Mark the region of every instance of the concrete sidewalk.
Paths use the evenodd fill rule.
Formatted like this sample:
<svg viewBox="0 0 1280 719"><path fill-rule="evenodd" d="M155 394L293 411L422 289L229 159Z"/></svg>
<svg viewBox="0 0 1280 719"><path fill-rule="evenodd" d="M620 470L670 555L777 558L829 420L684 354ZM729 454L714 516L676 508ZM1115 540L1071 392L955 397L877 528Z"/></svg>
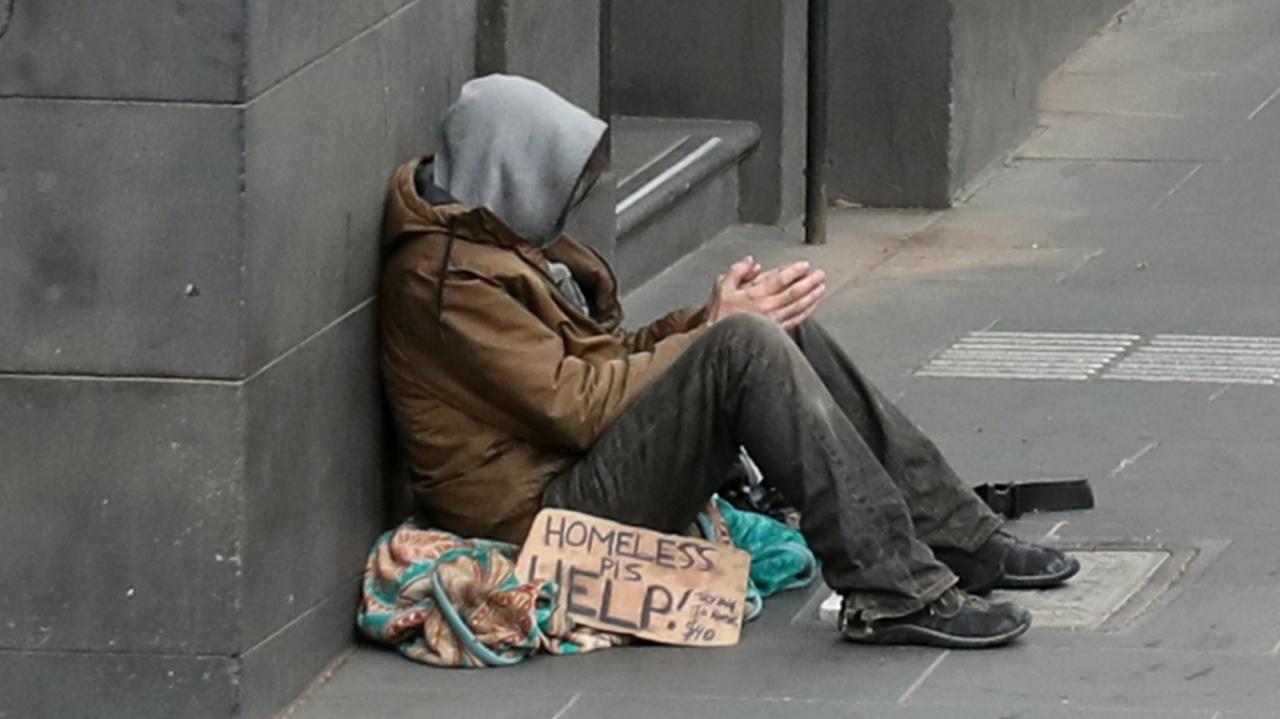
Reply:
<svg viewBox="0 0 1280 719"><path fill-rule="evenodd" d="M1110 380L1108 370L1086 381L938 378L915 374L952 343L974 331L1116 333L1140 337L1110 368L1166 335L1280 337L1280 5L1273 0L1140 0L1118 25L1096 40L1045 88L1043 129L964 206L941 214L844 210L832 219L832 244L812 251L764 229L739 229L723 236L628 298L636 320L678 302L703 302L713 275L746 251L771 262L808 255L835 275L821 319L889 393L944 447L962 473L975 483L1048 475L1085 474L1093 478L1100 506L1092 512L1034 516L1014 524L1015 531L1075 546L1168 552L1168 561L1117 615L1095 630L1034 629L1012 648L973 653L850 646L816 617L822 588L777 597L733 649L628 648L575 659L538 658L503 671L444 671L418 666L387 650L362 648L294 710L301 719L466 716L577 719L664 716L982 718L1184 717L1206 719L1275 717L1280 701L1280 461L1280 386L1184 381L1196 374L1177 364L1156 382ZM1266 341L1206 340L1216 349L1240 347L1259 364L1272 360Z"/></svg>

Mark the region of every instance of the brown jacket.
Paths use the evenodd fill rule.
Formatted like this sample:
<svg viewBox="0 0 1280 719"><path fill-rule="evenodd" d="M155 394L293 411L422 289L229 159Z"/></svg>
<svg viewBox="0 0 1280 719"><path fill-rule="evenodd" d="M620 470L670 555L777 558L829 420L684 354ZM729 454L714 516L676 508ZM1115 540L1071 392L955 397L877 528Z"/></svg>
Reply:
<svg viewBox="0 0 1280 719"><path fill-rule="evenodd" d="M634 333L620 332L621 308L614 276L599 255L565 236L544 251L512 234L492 212L455 205L431 206L414 189L414 172L421 159L400 166L389 187L385 233L396 248L382 275L379 303L382 364L387 390L409 450L415 501L420 521L463 535L522 542L548 481L585 452L637 394L658 377L699 334L706 319L700 311L680 310ZM568 265L600 316L594 319L576 310L555 287L548 273L548 259Z"/></svg>

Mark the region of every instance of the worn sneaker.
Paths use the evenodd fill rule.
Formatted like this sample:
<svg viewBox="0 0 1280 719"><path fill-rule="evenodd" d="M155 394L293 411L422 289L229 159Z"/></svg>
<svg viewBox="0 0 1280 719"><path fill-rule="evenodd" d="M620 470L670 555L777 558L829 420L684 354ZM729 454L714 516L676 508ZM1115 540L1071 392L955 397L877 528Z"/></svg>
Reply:
<svg viewBox="0 0 1280 719"><path fill-rule="evenodd" d="M1010 602L991 603L953 588L923 609L905 617L866 621L846 603L841 612L840 629L845 638L855 642L873 644L906 644L958 649L973 649L993 647L1006 644L1027 631L1031 624L1031 615L1023 608Z"/></svg>
<svg viewBox="0 0 1280 719"><path fill-rule="evenodd" d="M1003 556L1003 574L995 584L996 588L1016 589L1045 588L1060 585L1078 573L1081 567L1079 561L1065 554L1059 550L1026 542L1004 531L997 531L983 547L994 546Z"/></svg>
<svg viewBox="0 0 1280 719"><path fill-rule="evenodd" d="M1058 550L1023 541L1004 531L998 531L977 550L971 553L949 548L934 548L935 557L949 568L960 580L959 587L964 591L978 595L984 595L997 588L1012 589L1047 588L1061 584L1080 571L1080 562Z"/></svg>

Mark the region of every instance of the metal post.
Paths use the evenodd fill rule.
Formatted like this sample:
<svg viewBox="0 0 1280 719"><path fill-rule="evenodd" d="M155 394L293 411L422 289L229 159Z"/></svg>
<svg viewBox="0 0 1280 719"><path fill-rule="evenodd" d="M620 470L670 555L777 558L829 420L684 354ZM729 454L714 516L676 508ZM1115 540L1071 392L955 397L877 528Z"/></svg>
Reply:
<svg viewBox="0 0 1280 719"><path fill-rule="evenodd" d="M612 0L600 0L599 11L599 87L598 116L610 123L612 118Z"/></svg>
<svg viewBox="0 0 1280 719"><path fill-rule="evenodd" d="M828 50L828 0L810 0L808 8L808 41L807 116L805 244L825 244L827 239L825 173L827 154L829 71Z"/></svg>

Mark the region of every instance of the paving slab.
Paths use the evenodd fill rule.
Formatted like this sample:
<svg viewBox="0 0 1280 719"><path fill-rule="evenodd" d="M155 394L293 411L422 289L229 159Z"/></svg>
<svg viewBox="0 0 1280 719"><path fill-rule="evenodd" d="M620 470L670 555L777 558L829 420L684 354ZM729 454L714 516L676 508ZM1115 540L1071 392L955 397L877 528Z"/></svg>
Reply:
<svg viewBox="0 0 1280 719"><path fill-rule="evenodd" d="M1211 719L1215 719L1217 713L1200 710L1183 711L1175 710L1152 710L1128 707L1122 708L1115 707L1074 709L1067 705L1057 707L1029 706L1025 704L1007 703L997 707L957 705L953 702L937 706L917 706L899 707L895 713L885 715L905 719Z"/></svg>
<svg viewBox="0 0 1280 719"><path fill-rule="evenodd" d="M1022 705L1036 708L1071 708L1089 711L1142 708L1164 711L1215 711L1276 705L1280 698L1280 686L1275 682L1276 658L1216 654L1019 646L998 652L950 654L912 695L912 702L945 705L984 705L993 710Z"/></svg>
<svg viewBox="0 0 1280 719"><path fill-rule="evenodd" d="M716 686L707 686L710 696L688 699L655 698L650 696L619 694L583 694L559 719L596 719L600 717L615 719L646 719L659 716L730 716L742 719L771 719L782 716L798 719L814 719L836 717L871 716L873 711L883 708L892 710L893 704L880 704L821 701L788 698L747 700L731 696L715 696Z"/></svg>
<svg viewBox="0 0 1280 719"><path fill-rule="evenodd" d="M1171 411L1193 398L1206 396L1203 391L1180 386L1161 387L1158 392L1145 385L1005 380L915 378L898 403L929 432L1030 437L1061 435L1077 438L1113 438L1117 436L1144 438L1167 435L1180 419ZM1098 407L1100 399L1121 397L1131 401L1109 409ZM1163 401L1162 407L1152 407L1154 398Z"/></svg>
<svg viewBox="0 0 1280 719"><path fill-rule="evenodd" d="M1127 468L1105 487L1109 500L1124 509L1136 521L1157 525L1162 521L1192 520L1204 531L1224 532L1242 528L1274 529L1280 526L1280 516L1274 510L1280 503L1280 484L1275 481L1276 467L1280 466L1280 447L1270 438L1252 441L1224 439L1208 440L1165 440L1139 461Z"/></svg>
<svg viewBox="0 0 1280 719"><path fill-rule="evenodd" d="M1190 179L1167 201L1166 206L1172 210L1190 210L1219 213L1226 216L1244 212L1276 209L1275 197L1280 196L1280 169L1272 156L1255 158L1244 158L1225 164L1207 166Z"/></svg>
<svg viewBox="0 0 1280 719"><path fill-rule="evenodd" d="M1270 79L1261 77L1245 78L1244 82L1223 82L1221 78L1212 76L1169 77L1161 73L1108 75L1068 72L1062 72L1045 85L1042 97L1042 107L1052 112L1079 112L1167 117L1192 117L1244 120L1277 88Z"/></svg>
<svg viewBox="0 0 1280 719"><path fill-rule="evenodd" d="M1280 588L1280 552L1276 551L1280 544L1280 530L1270 529L1248 529L1234 531L1230 543L1220 556L1208 566L1202 575L1195 580L1196 584L1232 592Z"/></svg>
<svg viewBox="0 0 1280 719"><path fill-rule="evenodd" d="M1089 440L1087 451L1082 451L1080 438L1055 434L1038 436L1008 435L986 431L978 432L976 427L968 432L933 433L932 437L962 477L973 484L1014 481L1036 478L1083 476L1104 481L1117 467L1150 445L1151 440L1140 437L1101 437Z"/></svg>
<svg viewBox="0 0 1280 719"><path fill-rule="evenodd" d="M1280 590L1196 585L1181 588L1166 606L1161 607L1129 631L1118 633L1109 638L1108 645L1177 652L1244 654L1273 657L1280 640L1280 618L1273 609L1280 604Z"/></svg>
<svg viewBox="0 0 1280 719"><path fill-rule="evenodd" d="M1274 62L1280 50L1273 41L1273 36L1264 32L1244 33L1236 31L1225 32L1218 28L1211 30L1187 22L1180 27L1140 27L1131 20L1135 16L1150 18L1153 7L1175 3L1140 2L1134 4L1123 21L1094 39L1086 50L1068 62L1065 69L1072 73L1098 75L1127 75L1144 78L1157 75L1163 78L1214 77L1235 79L1242 76L1280 79L1280 67ZM1177 12L1179 19L1190 19L1194 12L1184 8ZM1272 6L1263 13L1273 19L1280 17ZM1197 7L1205 7L1208 3L1196 2Z"/></svg>
<svg viewBox="0 0 1280 719"><path fill-rule="evenodd" d="M1122 27L1139 31L1192 31L1231 34L1248 34L1273 37L1280 28L1280 7L1269 0L1219 0L1211 3L1200 0L1141 0L1132 6L1124 16Z"/></svg>
<svg viewBox="0 0 1280 719"><path fill-rule="evenodd" d="M1080 160L1036 159L1018 159L998 175L970 202L971 206L982 208L1045 208L1057 211L1128 212L1156 207L1176 189L1200 162L1140 162L1110 161L1103 155L1092 155Z"/></svg>
<svg viewBox="0 0 1280 719"><path fill-rule="evenodd" d="M451 691L444 688L419 686L393 690L361 690L337 692L322 688L309 698L301 715L309 719L354 719L360 717L443 717L480 716L492 719L564 719L573 714L561 713L573 699L573 693L532 694L525 692L486 691L481 693Z"/></svg>
<svg viewBox="0 0 1280 719"><path fill-rule="evenodd" d="M1223 162L1241 151L1241 140L1247 121L1226 121L1218 119L1124 115L1103 113L1049 112L1040 117L1041 128L1030 141L1017 150L1016 157L1020 159L1104 159L1157 162L1187 162L1204 163Z"/></svg>
<svg viewBox="0 0 1280 719"><path fill-rule="evenodd" d="M534 694L590 692L612 686L637 695L674 698L695 698L708 695L708 687L714 687L714 695L750 699L781 699L895 701L938 655L930 650L910 648L881 649L850 645L829 627L800 623L770 630L748 625L738 646L718 649L690 649L655 646L625 647L577 657L538 657L502 671L462 671L427 667L409 661L395 653L377 649L357 652L329 685L335 693L369 689L396 693L412 686L481 693L490 692L498 681L505 691ZM778 672L778 667L804 668L796 672Z"/></svg>

